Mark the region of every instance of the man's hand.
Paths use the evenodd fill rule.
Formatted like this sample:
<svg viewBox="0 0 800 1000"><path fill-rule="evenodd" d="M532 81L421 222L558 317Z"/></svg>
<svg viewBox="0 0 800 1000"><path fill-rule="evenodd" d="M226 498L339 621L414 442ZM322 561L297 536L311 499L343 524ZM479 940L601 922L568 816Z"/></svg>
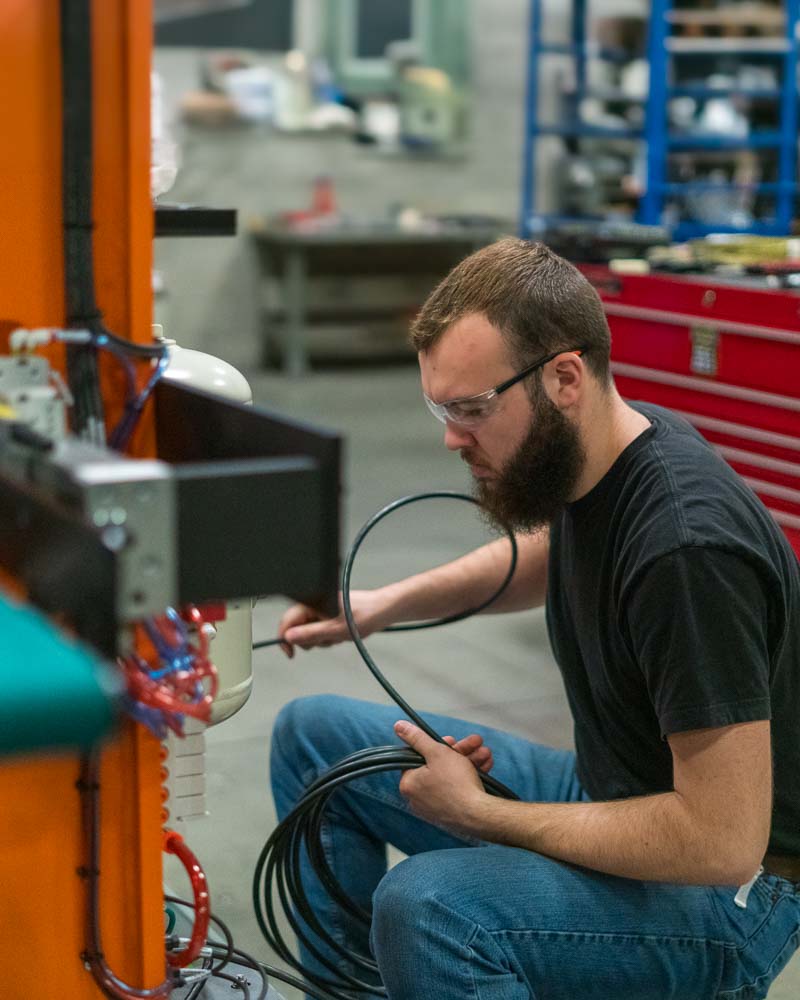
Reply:
<svg viewBox="0 0 800 1000"><path fill-rule="evenodd" d="M295 647L305 650L328 647L350 639L350 634L342 611L337 617L329 617L306 605L295 604L286 611L279 622L278 637L283 640L281 648L290 659L294 656ZM351 603L355 622L362 639L392 623L387 611L388 603L382 591L351 591ZM343 605L339 595L339 607Z"/></svg>
<svg viewBox="0 0 800 1000"><path fill-rule="evenodd" d="M475 836L480 810L488 797L484 790L475 765L470 761L477 752L481 770L488 770L491 765L491 751L487 757L480 736L474 735L452 745L446 746L434 740L416 726L403 720L395 724L395 731L401 739L425 758L425 766L403 772L399 787L401 794L408 800L413 812L421 818L460 836Z"/></svg>
<svg viewBox="0 0 800 1000"><path fill-rule="evenodd" d="M443 736L444 742L464 756L468 758L477 769L485 773L489 772L494 764L492 752L490 748L484 744L481 736L477 734L472 734L456 742L454 736Z"/></svg>

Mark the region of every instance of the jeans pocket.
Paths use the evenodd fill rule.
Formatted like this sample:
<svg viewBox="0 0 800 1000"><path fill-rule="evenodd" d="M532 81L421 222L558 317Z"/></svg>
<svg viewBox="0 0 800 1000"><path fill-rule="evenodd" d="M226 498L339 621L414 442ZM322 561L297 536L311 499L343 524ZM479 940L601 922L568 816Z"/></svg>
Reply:
<svg viewBox="0 0 800 1000"><path fill-rule="evenodd" d="M760 1000L766 996L770 986L789 961L800 945L800 899L792 893L783 892L763 882L756 897L747 902L749 911L752 900L754 912L743 918L742 923L749 926L745 937L727 948L725 968L716 1000Z"/></svg>

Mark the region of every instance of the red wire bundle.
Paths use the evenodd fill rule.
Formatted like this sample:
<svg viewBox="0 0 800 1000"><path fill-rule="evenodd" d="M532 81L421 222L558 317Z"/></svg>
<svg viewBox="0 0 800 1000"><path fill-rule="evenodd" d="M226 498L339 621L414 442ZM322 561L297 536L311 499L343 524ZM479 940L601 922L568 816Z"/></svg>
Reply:
<svg viewBox="0 0 800 1000"><path fill-rule="evenodd" d="M135 654L119 660L127 680L128 693L133 700L149 708L163 713L165 722L180 733L180 725L173 717L177 715L188 715L206 722L210 720L211 707L218 690L218 679L216 670L208 658L209 639L202 614L198 608L190 606L182 610L181 617L195 628L191 637L166 615L152 620L159 641L154 646L159 661L156 667ZM164 670L162 661L165 647L171 650ZM174 669L170 669L170 659L174 664Z"/></svg>

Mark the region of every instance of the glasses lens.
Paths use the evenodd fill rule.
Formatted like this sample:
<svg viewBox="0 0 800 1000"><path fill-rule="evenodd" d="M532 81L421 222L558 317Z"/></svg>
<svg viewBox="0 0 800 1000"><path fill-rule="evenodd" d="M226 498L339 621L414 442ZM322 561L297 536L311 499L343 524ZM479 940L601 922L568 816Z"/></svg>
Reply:
<svg viewBox="0 0 800 1000"><path fill-rule="evenodd" d="M453 400L437 404L425 395L425 401L431 413L442 423L449 422L463 426L473 426L478 424L488 417L494 408L496 397L494 390L471 398Z"/></svg>
<svg viewBox="0 0 800 1000"><path fill-rule="evenodd" d="M474 425L484 420L492 411L495 398L495 394L489 394L471 399L457 400L444 404L448 419L455 423L466 426Z"/></svg>
<svg viewBox="0 0 800 1000"><path fill-rule="evenodd" d="M446 409L445 405L436 403L426 395L424 395L425 402L429 410L438 421L445 423L447 418L446 415Z"/></svg>

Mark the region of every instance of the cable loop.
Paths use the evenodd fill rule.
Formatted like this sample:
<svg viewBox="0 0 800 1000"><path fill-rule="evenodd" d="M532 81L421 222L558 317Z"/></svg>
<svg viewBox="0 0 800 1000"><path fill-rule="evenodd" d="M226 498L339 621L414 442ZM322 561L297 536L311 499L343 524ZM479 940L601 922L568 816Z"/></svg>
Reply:
<svg viewBox="0 0 800 1000"><path fill-rule="evenodd" d="M252 889L255 914L261 932L275 953L313 984L325 1000L349 1000L355 994L386 996L377 965L370 955L359 954L336 941L318 919L307 899L301 876L301 852L305 850L313 870L332 899L355 920L368 930L372 916L350 899L330 868L320 842L325 808L337 789L351 780L389 771L403 771L424 765L424 758L414 750L399 744L355 751L311 784L293 810L272 832L257 861ZM366 536L382 519L405 505L427 499L455 499L478 505L474 497L451 491L436 491L402 497L382 509L362 526L345 559L342 578L342 601L344 617L357 650L379 684L410 719L437 742L445 742L386 680L365 646L354 619L350 595L350 585L354 560ZM429 622L391 626L383 631L404 631L433 627L465 619L487 608L506 590L517 567L518 551L514 533L506 529L511 545L511 559L508 571L496 592L475 608ZM314 974L296 959L281 933L272 894L276 893L286 918L301 944L328 971L329 975ZM510 799L519 798L493 776L478 772L487 793ZM319 951L320 942L339 958L338 962Z"/></svg>

